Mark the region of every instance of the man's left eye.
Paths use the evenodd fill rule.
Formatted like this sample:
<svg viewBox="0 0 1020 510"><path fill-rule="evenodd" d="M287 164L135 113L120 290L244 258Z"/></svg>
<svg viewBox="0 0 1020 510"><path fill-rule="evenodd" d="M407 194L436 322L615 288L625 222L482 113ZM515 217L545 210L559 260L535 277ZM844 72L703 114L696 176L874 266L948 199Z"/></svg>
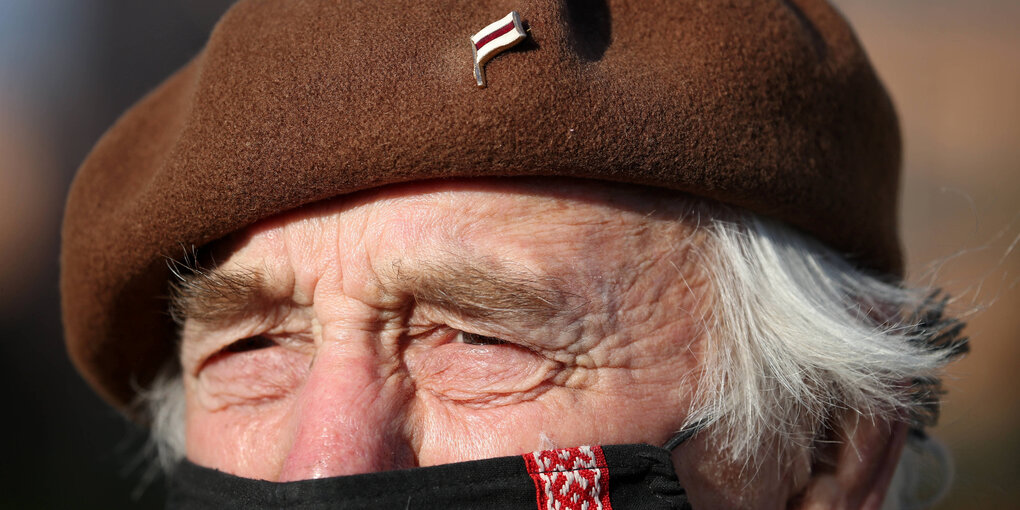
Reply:
<svg viewBox="0 0 1020 510"><path fill-rule="evenodd" d="M457 336L456 342L472 345L497 345L510 343L507 341L499 338L488 336L462 331L460 331Z"/></svg>
<svg viewBox="0 0 1020 510"><path fill-rule="evenodd" d="M512 404L537 397L540 392L551 387L548 383L563 366L517 342L448 327L436 332L432 342L423 343L421 347L406 350L408 374L424 395L439 396L445 403L471 405L475 408L495 407Z"/></svg>
<svg viewBox="0 0 1020 510"><path fill-rule="evenodd" d="M271 339L261 335L258 335L238 340L223 348L221 352L232 353L239 353L271 347L277 345L277 342Z"/></svg>

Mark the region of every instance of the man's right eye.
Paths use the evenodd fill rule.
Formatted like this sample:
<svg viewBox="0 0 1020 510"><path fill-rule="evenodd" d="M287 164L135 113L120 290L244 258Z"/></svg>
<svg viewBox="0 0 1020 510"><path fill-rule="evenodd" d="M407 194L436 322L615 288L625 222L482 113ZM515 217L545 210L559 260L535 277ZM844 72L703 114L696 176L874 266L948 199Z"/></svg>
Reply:
<svg viewBox="0 0 1020 510"><path fill-rule="evenodd" d="M257 335L237 340L225 346L204 361L197 372L201 402L206 409L217 410L233 406L255 406L269 403L285 397L293 393L307 377L310 358L305 351L285 347L287 339L275 339L267 335Z"/></svg>
<svg viewBox="0 0 1020 510"><path fill-rule="evenodd" d="M279 345L278 342L264 335L257 335L237 340L219 349L205 359L200 365L199 371L203 370L207 367L239 354L265 349Z"/></svg>

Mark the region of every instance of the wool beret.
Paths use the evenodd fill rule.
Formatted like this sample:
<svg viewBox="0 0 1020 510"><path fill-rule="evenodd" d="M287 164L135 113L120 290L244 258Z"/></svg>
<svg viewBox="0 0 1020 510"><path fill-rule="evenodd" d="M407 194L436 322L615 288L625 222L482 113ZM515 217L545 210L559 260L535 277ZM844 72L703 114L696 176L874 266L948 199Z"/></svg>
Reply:
<svg viewBox="0 0 1020 510"><path fill-rule="evenodd" d="M423 179L480 176L566 176L649 185L714 200L786 222L833 248L864 269L895 275L902 268L895 220L901 140L893 107L847 22L823 0L380 0L245 0L226 12L197 56L123 115L96 145L78 171L70 191L63 226L61 285L64 326L69 353L81 372L103 397L122 410L174 352L176 329L167 311L168 260L266 217L310 203L381 185ZM515 10L526 29L524 41L484 64L485 88L476 84L473 35Z"/></svg>

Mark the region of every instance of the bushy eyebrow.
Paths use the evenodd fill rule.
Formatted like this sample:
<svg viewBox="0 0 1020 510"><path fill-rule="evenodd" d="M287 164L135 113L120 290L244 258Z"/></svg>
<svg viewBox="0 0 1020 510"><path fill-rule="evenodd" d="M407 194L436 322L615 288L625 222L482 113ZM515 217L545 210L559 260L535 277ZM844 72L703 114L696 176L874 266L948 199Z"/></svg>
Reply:
<svg viewBox="0 0 1020 510"><path fill-rule="evenodd" d="M542 277L504 267L482 267L475 263L458 262L445 264L439 263L416 263L410 269L397 264L388 283L399 285L402 291L411 295L416 302L452 312L463 318L491 322L505 322L510 321L527 323L547 321L557 315L574 307L574 303L579 301L578 296L561 289L561 282L554 278Z"/></svg>
<svg viewBox="0 0 1020 510"><path fill-rule="evenodd" d="M451 312L464 319L491 322L541 323L575 307L578 297L561 289L560 281L502 267L484 267L465 261L445 264L417 262L409 266L395 262L391 272L383 278L384 287L395 294L411 295L415 302ZM204 269L191 267L184 271L174 270L176 278L170 285L170 314L179 325L190 319L210 325L237 320L264 310L275 302L264 274L252 269Z"/></svg>
<svg viewBox="0 0 1020 510"><path fill-rule="evenodd" d="M186 272L181 270L183 266L172 266L175 278L170 285L170 314L178 326L183 326L185 320L189 319L211 324L239 319L262 310L271 303L270 293L263 273L250 269L238 269L229 271L218 269L207 270L196 267L188 267Z"/></svg>

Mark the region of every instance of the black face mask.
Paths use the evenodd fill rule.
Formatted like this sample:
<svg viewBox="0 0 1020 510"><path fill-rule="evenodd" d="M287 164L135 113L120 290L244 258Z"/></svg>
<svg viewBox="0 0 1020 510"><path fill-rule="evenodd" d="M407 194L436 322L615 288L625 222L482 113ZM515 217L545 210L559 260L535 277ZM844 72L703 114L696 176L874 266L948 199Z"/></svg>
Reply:
<svg viewBox="0 0 1020 510"><path fill-rule="evenodd" d="M171 480L167 509L276 509L280 508L319 509L480 509L489 510L512 509L606 509L690 509L685 492L677 479L670 457L670 451L694 432L680 433L663 448L642 444L597 446L556 449L522 455L410 469L282 483L242 478L182 461Z"/></svg>

